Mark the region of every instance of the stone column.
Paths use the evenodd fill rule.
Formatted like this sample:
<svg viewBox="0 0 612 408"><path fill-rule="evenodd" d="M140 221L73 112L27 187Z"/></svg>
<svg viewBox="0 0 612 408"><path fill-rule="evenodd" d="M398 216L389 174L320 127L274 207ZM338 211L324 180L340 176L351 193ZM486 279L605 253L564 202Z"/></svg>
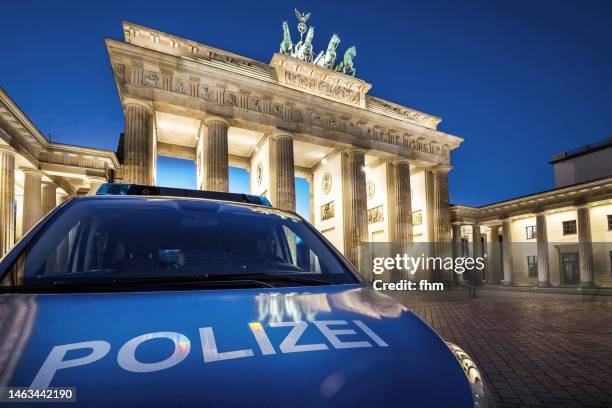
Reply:
<svg viewBox="0 0 612 408"><path fill-rule="evenodd" d="M478 224L472 224L472 244L473 258L483 257L482 249L481 234L481 226ZM484 270L476 270L476 269L472 272L478 273L479 279L482 280Z"/></svg>
<svg viewBox="0 0 612 408"><path fill-rule="evenodd" d="M125 131L123 141L124 160L123 161L124 178L123 179L124 183L130 183L150 185L154 185L154 159L153 155L155 151L154 128L153 112L149 107L144 104L131 102L124 103L125 121Z"/></svg>
<svg viewBox="0 0 612 408"><path fill-rule="evenodd" d="M314 200L315 192L314 179L314 175L315 174L311 173L310 174L307 179L307 180L309 184L309 193L310 215L309 219L311 224L314 226L315 222L315 209Z"/></svg>
<svg viewBox="0 0 612 408"><path fill-rule="evenodd" d="M281 131L276 131L270 139L270 160L271 192L272 204L277 208L294 211L295 209L295 185L294 164L293 141L293 135L287 132Z"/></svg>
<svg viewBox="0 0 612 408"><path fill-rule="evenodd" d="M426 226L427 230L427 256L434 256L436 247L435 243L434 232L434 178L433 173L429 170L424 170L423 174L424 178L425 190L426 208L425 208L427 224ZM434 269L429 269L427 279L430 281L440 280Z"/></svg>
<svg viewBox="0 0 612 408"><path fill-rule="evenodd" d="M436 247L435 255L443 258L451 256L451 252L450 243L451 239L450 234L450 214L448 188L448 173L452 167L444 165L436 167L432 170L433 182L433 227L434 243ZM443 270L438 275L442 281L452 286L454 282L454 270Z"/></svg>
<svg viewBox="0 0 612 408"><path fill-rule="evenodd" d="M577 208L577 223L579 247L580 279L580 287L587 288L595 286L593 274L593 256L591 235L589 207L585 205L579 205Z"/></svg>
<svg viewBox="0 0 612 408"><path fill-rule="evenodd" d="M536 213L536 227L537 249L538 279L538 287L550 287L549 268L549 255L548 246L547 229L546 216L544 212L540 211Z"/></svg>
<svg viewBox="0 0 612 408"><path fill-rule="evenodd" d="M22 229L22 236L34 226L38 222L42 215L41 202L41 180L42 174L39 170L33 169L22 169L25 177L24 184L23 214Z"/></svg>
<svg viewBox="0 0 612 408"><path fill-rule="evenodd" d="M393 238L394 242L405 244L410 244L413 240L413 233L411 197L410 172L410 165L408 160L401 160L394 165L395 189L395 202L390 204L394 205L395 219L395 230Z"/></svg>
<svg viewBox="0 0 612 408"><path fill-rule="evenodd" d="M41 212L42 216L45 216L47 214L57 206L57 185L52 182L43 182L42 185Z"/></svg>
<svg viewBox="0 0 612 408"><path fill-rule="evenodd" d="M229 187L228 178L229 165L228 162L228 131L229 123L226 119L215 116L209 116L204 121L205 127L201 133L201 139L198 144L199 149L198 153L198 161L200 167L201 184L199 188L205 190L227 192Z"/></svg>
<svg viewBox="0 0 612 408"><path fill-rule="evenodd" d="M105 177L101 177L91 176L93 177L88 177L89 185L89 189L87 193L87 195L96 195L97 191L102 184L107 183L107 179Z"/></svg>
<svg viewBox="0 0 612 408"><path fill-rule="evenodd" d="M487 273L486 282L489 284L498 284L501 278L500 269L501 260L500 259L500 255L501 251L499 239L499 226L495 225L490 227L490 233L491 237L490 246L491 249L489 259L487 265Z"/></svg>
<svg viewBox="0 0 612 408"><path fill-rule="evenodd" d="M15 238L15 220L14 216L13 205L15 198L15 159L14 150L7 146L0 146L0 258L6 254L11 249L14 244Z"/></svg>
<svg viewBox="0 0 612 408"><path fill-rule="evenodd" d="M503 272L504 286L513 286L512 267L512 248L511 225L509 217L502 220L503 254Z"/></svg>
<svg viewBox="0 0 612 408"><path fill-rule="evenodd" d="M453 257L456 258L462 257L462 247L461 234L462 224L458 222L452 222L452 235L453 253ZM462 273L460 274L456 274L456 278L457 284L462 285L464 284L464 274Z"/></svg>
<svg viewBox="0 0 612 408"><path fill-rule="evenodd" d="M367 208L366 178L365 175L365 151L355 149L343 153L343 173L344 177L343 188L344 218L345 254L349 260L356 268L362 272L368 272L362 264L361 253L361 244L368 241Z"/></svg>

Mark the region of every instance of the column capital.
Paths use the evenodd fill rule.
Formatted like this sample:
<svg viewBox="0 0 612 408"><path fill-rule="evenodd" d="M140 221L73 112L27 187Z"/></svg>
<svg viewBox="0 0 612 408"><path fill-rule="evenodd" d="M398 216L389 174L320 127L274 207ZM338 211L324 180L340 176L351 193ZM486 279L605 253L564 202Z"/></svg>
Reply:
<svg viewBox="0 0 612 408"><path fill-rule="evenodd" d="M453 226L457 226L460 227L462 226L466 223L459 221L454 221L451 223Z"/></svg>
<svg viewBox="0 0 612 408"><path fill-rule="evenodd" d="M122 101L123 108L125 109L129 106L137 106L142 107L149 111L152 114L154 110L151 102L144 100L134 98L130 97L124 97Z"/></svg>
<svg viewBox="0 0 612 408"><path fill-rule="evenodd" d="M87 181L91 182L95 182L106 183L108 182L107 178L102 176L87 176Z"/></svg>
<svg viewBox="0 0 612 408"><path fill-rule="evenodd" d="M292 132L282 129L275 129L271 134L271 138L275 140L276 140L282 137L288 137L292 139L294 138L294 136Z"/></svg>
<svg viewBox="0 0 612 408"><path fill-rule="evenodd" d="M400 164L406 164L410 165L411 164L411 160L407 158L397 158L399 159L394 159L390 160L391 163L395 165Z"/></svg>
<svg viewBox="0 0 612 408"><path fill-rule="evenodd" d="M440 164L429 169L433 172L436 173L447 173L451 171L452 170L452 166L445 164Z"/></svg>
<svg viewBox="0 0 612 408"><path fill-rule="evenodd" d="M588 209L589 207L589 203L585 202L577 202L573 204L576 209Z"/></svg>
<svg viewBox="0 0 612 408"><path fill-rule="evenodd" d="M348 153L346 154L353 153L363 153L365 156L366 151L365 149L356 147L351 147L344 150L343 153Z"/></svg>
<svg viewBox="0 0 612 408"><path fill-rule="evenodd" d="M9 145L0 145L0 152L14 155L16 152L16 150L14 148Z"/></svg>
<svg viewBox="0 0 612 408"><path fill-rule="evenodd" d="M44 174L41 170L32 168L20 168L20 169L24 174L29 175L36 176L36 175L41 177L45 175Z"/></svg>
<svg viewBox="0 0 612 408"><path fill-rule="evenodd" d="M51 181L42 181L41 183L43 187L53 187L58 188L58 186L55 182Z"/></svg>
<svg viewBox="0 0 612 408"><path fill-rule="evenodd" d="M203 121L206 126L209 126L211 123L216 122L221 122L225 124L226 126L230 126L230 124L228 120L227 119L220 116L210 115L208 115Z"/></svg>

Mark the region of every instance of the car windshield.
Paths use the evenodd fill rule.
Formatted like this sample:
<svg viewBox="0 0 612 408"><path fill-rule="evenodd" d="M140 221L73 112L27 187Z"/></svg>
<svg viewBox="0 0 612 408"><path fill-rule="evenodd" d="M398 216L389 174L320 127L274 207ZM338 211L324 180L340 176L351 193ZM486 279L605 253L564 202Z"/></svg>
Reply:
<svg viewBox="0 0 612 408"><path fill-rule="evenodd" d="M93 279L98 283L106 280L116 282L128 278L132 281L147 282L180 278L219 279L234 277L252 278L289 276L312 277L314 282L337 283L355 283L357 278L311 227L296 215L272 208L214 201L187 199L114 197L73 200L52 218L22 257L15 263L19 268L12 267L11 286L36 287L43 283L74 280Z"/></svg>

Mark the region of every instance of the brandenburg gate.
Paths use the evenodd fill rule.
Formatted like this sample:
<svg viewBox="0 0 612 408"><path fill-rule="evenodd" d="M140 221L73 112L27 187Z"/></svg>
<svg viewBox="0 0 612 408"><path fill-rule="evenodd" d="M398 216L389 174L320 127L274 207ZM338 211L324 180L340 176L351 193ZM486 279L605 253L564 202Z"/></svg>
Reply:
<svg viewBox="0 0 612 408"><path fill-rule="evenodd" d="M459 146L463 139L437 130L440 118L369 95L372 85L358 78L354 61L358 52L354 45L340 52L341 38L334 33L326 49L316 53L313 46L314 28L306 25L309 15L297 12L299 41L294 43L287 22L279 26L280 47L267 64L196 42L127 22L123 24L124 42L106 38L106 46L125 118L125 131L120 138L117 152L61 144L47 140L4 92L0 92L0 180L2 187L0 238L1 255L44 214L68 196L94 193L102 182L156 184L156 157L163 156L192 160L196 165L198 189L228 191L228 170L230 166L246 169L250 176L250 193L267 196L276 208L295 210L295 176L310 181L310 222L355 264L359 263L357 248L363 242L447 242L451 241L448 195L448 178L451 151Z"/></svg>
<svg viewBox="0 0 612 408"><path fill-rule="evenodd" d="M316 56L312 49L314 30L311 26L303 40L305 16L299 14L301 40L294 45L286 22L280 50L267 64L209 46L130 23L123 23L125 41L105 40L125 116L125 129L118 151L124 162L113 177L126 183L155 184L157 155L193 160L196 164L198 189L228 191L228 169L231 165L249 171L251 193L268 197L276 208L295 210L295 177L305 177L310 183L311 223L355 263L353 251L361 242L374 241L410 242L414 241L450 242L450 228L447 178L450 168L450 151L458 147L463 139L437 130L439 118L368 95L372 85L353 76L356 50L353 46L336 62L336 48L341 40L334 34L327 49Z"/></svg>

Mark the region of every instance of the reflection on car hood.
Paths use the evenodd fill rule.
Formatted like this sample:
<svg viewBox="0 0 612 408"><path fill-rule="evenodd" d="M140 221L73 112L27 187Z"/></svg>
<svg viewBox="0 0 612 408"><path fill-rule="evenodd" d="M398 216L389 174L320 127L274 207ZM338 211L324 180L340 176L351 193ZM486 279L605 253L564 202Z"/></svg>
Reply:
<svg viewBox="0 0 612 408"><path fill-rule="evenodd" d="M201 406L205 405L262 406L472 406L471 392L462 369L443 341L421 320L392 299L360 284L335 286L232 290L203 290L125 293L0 295L0 386L31 386L35 378L47 378L51 387L69 386L76 388L77 401L88 406L141 406L162 405ZM38 374L54 347L92 341L110 344L110 349L91 362ZM92 349L78 348L60 355L60 361L78 360L92 353ZM141 336L131 354L126 343ZM176 344L170 339L153 333L174 333ZM138 370L138 364L155 370ZM222 354L242 350L242 355Z"/></svg>

